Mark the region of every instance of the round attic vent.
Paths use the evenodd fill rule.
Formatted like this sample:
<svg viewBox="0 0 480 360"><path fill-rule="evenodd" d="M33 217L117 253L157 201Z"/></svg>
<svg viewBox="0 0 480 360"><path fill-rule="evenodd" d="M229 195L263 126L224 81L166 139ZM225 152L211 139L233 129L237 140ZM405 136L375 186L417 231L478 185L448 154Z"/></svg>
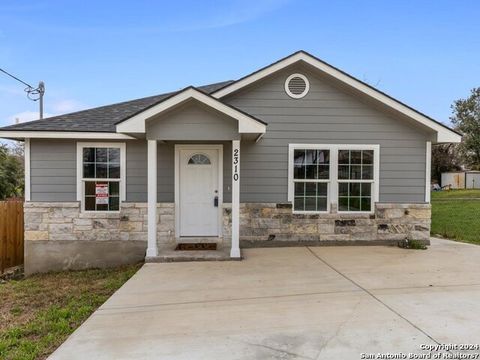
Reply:
<svg viewBox="0 0 480 360"><path fill-rule="evenodd" d="M288 77L285 82L285 91L290 97L298 99L304 97L308 93L309 89L309 82L305 75L298 74L293 74Z"/></svg>

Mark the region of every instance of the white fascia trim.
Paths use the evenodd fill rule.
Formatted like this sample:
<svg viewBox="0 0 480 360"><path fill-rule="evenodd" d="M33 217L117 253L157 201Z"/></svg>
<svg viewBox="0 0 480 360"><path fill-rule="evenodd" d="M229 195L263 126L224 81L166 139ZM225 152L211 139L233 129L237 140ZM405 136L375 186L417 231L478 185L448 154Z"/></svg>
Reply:
<svg viewBox="0 0 480 360"><path fill-rule="evenodd" d="M76 167L77 195L77 201L81 201L81 208L83 213L84 209L83 182L82 170L83 166L83 148L88 147L97 147L120 148L120 201L126 201L126 143L116 142L77 142Z"/></svg>
<svg viewBox="0 0 480 360"><path fill-rule="evenodd" d="M136 139L128 135L116 133L88 132L73 132L51 131L0 131L0 138L21 139L33 138L44 139L74 139L113 140L117 140Z"/></svg>
<svg viewBox="0 0 480 360"><path fill-rule="evenodd" d="M245 78L211 94L214 97L219 99L246 86L287 67L299 61L303 61L325 73L361 92L379 101L427 127L437 132L437 142L459 143L461 140L461 136L450 130L440 125L428 118L393 99L370 87L323 62L305 53L298 53L270 66Z"/></svg>
<svg viewBox="0 0 480 360"><path fill-rule="evenodd" d="M188 88L182 92L128 119L117 125L117 132L122 133L145 133L145 123L148 119L161 113L187 100L194 99L237 120L239 124L239 133L266 133L266 125L243 113L230 107L211 97L193 88Z"/></svg>
<svg viewBox="0 0 480 360"><path fill-rule="evenodd" d="M293 203L294 197L294 186L293 171L294 149L313 149L330 150L330 178L323 181L328 183L328 194L327 211L323 212L328 214L331 210L330 203L337 203L338 193L338 150L374 150L374 174L373 183L372 206L372 210L369 212L358 212L361 213L373 213L375 208L374 204L379 201L379 190L380 158L380 145L376 144L289 144L288 163L288 190L287 197L288 201ZM350 214L354 212L344 212ZM319 212L311 212L313 213L323 213Z"/></svg>

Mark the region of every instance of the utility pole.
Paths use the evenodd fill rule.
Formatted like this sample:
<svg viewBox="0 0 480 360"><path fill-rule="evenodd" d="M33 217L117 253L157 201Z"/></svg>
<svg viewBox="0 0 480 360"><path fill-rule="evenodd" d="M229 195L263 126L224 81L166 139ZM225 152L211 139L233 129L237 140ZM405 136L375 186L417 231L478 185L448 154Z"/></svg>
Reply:
<svg viewBox="0 0 480 360"><path fill-rule="evenodd" d="M45 86L43 81L40 81L37 90L38 88L39 100L39 118L42 119L43 119L43 112L44 114L43 107L43 98L45 91Z"/></svg>

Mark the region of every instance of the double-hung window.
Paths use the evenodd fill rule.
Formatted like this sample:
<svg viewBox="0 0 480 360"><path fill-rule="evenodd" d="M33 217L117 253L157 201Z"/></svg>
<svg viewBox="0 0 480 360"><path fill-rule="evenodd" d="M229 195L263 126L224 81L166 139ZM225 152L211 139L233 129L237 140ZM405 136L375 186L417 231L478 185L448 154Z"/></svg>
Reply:
<svg viewBox="0 0 480 360"><path fill-rule="evenodd" d="M330 151L326 149L319 149L297 148L293 150L293 173L294 191L293 210L300 212L316 212L327 211L328 207L328 187L330 179Z"/></svg>
<svg viewBox="0 0 480 360"><path fill-rule="evenodd" d="M77 198L82 202L82 211L119 211L121 202L125 197L125 144L121 143L77 143L77 175L78 179L77 192Z"/></svg>
<svg viewBox="0 0 480 360"><path fill-rule="evenodd" d="M323 212L330 212L330 204L335 204L338 212L373 212L375 203L378 199L379 145L355 145L351 144L341 145L289 144L289 177L288 198L292 203L294 213Z"/></svg>

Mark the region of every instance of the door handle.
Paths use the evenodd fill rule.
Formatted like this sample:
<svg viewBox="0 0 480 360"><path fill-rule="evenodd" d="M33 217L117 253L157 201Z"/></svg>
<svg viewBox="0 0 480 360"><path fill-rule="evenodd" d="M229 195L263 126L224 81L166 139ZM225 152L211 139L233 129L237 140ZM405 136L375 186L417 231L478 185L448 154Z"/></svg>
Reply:
<svg viewBox="0 0 480 360"><path fill-rule="evenodd" d="M218 196L215 196L214 199L214 207L218 207L219 203L219 201Z"/></svg>

